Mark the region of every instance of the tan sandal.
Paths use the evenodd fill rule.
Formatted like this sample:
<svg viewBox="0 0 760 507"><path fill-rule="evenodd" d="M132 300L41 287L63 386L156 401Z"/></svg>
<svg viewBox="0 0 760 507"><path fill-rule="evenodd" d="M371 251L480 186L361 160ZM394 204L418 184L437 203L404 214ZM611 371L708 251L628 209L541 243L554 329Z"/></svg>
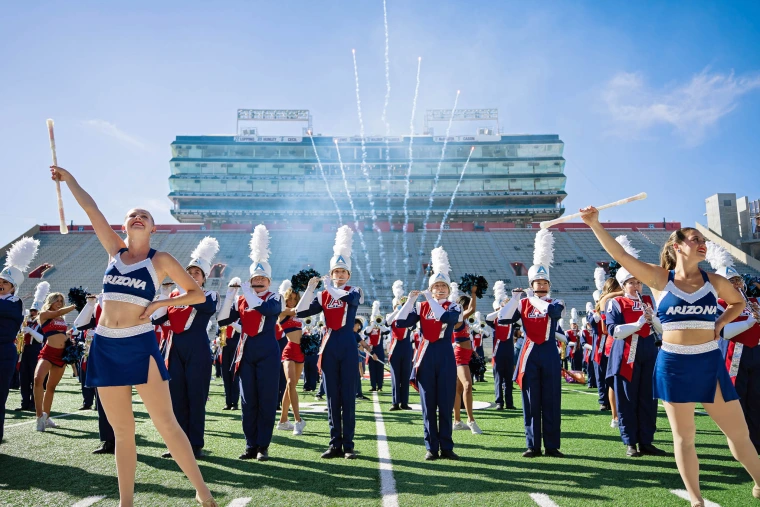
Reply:
<svg viewBox="0 0 760 507"><path fill-rule="evenodd" d="M201 500L197 493L196 494L195 498L197 502L197 503L201 505L201 507L219 507L218 503L217 503L213 497L213 496L205 500Z"/></svg>

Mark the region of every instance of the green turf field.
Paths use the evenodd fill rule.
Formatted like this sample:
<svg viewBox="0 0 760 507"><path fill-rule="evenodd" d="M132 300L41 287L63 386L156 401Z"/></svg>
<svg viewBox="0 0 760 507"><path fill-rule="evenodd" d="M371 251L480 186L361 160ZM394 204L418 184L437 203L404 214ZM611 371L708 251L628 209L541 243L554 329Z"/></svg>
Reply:
<svg viewBox="0 0 760 507"><path fill-rule="evenodd" d="M595 397L586 388L563 384L562 447L566 459L540 458L529 460L519 456L525 448L521 411L478 410L475 416L485 434L473 435L468 431L455 431L454 438L461 461L425 462L420 412L390 412L390 387L379 395L387 436L399 505L537 505L530 494L548 494L548 505L569 506L604 505L629 506L688 506L670 490L683 489L673 457L628 459L617 431L609 427L609 412L599 412ZM324 402L303 415L308 423L301 438L276 430L268 462L242 461L236 457L245 450L239 412L224 412L221 379L213 379L207 411L205 457L200 466L220 505L250 506L382 505L376 420L371 400L357 403L356 461L319 459L328 442L327 413L322 411ZM75 412L81 401L79 386L68 371L55 399L54 414L77 413L58 419L60 428L42 433L35 432L32 413L11 411L19 404L19 391L12 391L7 404L5 440L0 449L0 505L113 506L119 504L113 456L89 454L98 444L96 411ZM137 423L138 459L136 505L192 505L194 492L173 461L159 457L165 449L137 396L133 402ZM730 454L723 435L709 418L698 414L698 450L700 454L704 498L724 507L753 505L751 479ZM655 444L672 453L671 436L665 415L661 408ZM476 384L476 399L490 403L493 397L491 381ZM301 402L314 403L313 396L302 395ZM392 505L393 498L386 498L386 505ZM419 402L415 392L412 403Z"/></svg>

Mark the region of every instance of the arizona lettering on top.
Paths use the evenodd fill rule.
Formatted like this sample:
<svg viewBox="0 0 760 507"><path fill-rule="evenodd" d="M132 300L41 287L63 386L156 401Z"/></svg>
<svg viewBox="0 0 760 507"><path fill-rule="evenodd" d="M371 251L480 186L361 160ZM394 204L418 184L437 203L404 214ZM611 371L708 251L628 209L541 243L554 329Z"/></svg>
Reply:
<svg viewBox="0 0 760 507"><path fill-rule="evenodd" d="M668 277L668 282L664 289L659 295L656 306L658 318L660 319L664 331L688 329L714 329L718 313L718 301L717 292L710 282L706 272L701 272L705 284L693 293L686 293L674 285L674 271L670 270Z"/></svg>
<svg viewBox="0 0 760 507"><path fill-rule="evenodd" d="M154 299L158 285L157 273L151 261L157 250L150 249L147 259L128 265L123 263L120 256L127 248L120 250L109 263L103 279L103 301L121 301L147 307Z"/></svg>

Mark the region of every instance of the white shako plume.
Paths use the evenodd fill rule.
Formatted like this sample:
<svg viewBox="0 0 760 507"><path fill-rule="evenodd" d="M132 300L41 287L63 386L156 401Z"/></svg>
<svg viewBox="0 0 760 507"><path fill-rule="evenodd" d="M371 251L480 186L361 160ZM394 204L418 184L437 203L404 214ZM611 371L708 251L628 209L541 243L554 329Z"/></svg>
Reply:
<svg viewBox="0 0 760 507"><path fill-rule="evenodd" d="M627 236L621 235L615 238L615 239L624 249L627 253L637 259L640 251L634 248ZM628 270L621 266L616 274L616 278L622 289L622 287L625 282L633 277Z"/></svg>
<svg viewBox="0 0 760 507"><path fill-rule="evenodd" d="M206 236L201 241L191 254L191 261L186 267L186 269L194 266L200 268L207 279L210 274L213 260L220 249L218 241L215 238Z"/></svg>
<svg viewBox="0 0 760 507"><path fill-rule="evenodd" d="M263 224L259 224L254 229L249 243L250 251L250 258L253 262L250 267L250 278L257 276L263 276L267 278L271 281L272 277L271 272L271 267L268 262L269 255L271 253L269 249L270 239L269 233L267 229Z"/></svg>

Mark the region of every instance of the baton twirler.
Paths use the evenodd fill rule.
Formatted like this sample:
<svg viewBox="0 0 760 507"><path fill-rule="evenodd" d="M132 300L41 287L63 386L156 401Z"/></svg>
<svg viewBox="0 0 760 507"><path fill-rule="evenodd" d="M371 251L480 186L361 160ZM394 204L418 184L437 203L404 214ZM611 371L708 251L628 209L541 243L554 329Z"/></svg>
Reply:
<svg viewBox="0 0 760 507"><path fill-rule="evenodd" d="M601 210L629 203L634 201L646 199L647 194L643 192L636 195L597 207L597 210ZM552 220L546 221L540 223L540 228L545 229L558 224L563 223L582 216L582 212L564 216Z"/></svg>
<svg viewBox="0 0 760 507"><path fill-rule="evenodd" d="M55 184L56 185L57 201L60 224L60 234L67 234L68 230L65 218L61 190L60 181L56 179ZM52 162L54 166L58 166L57 161L54 132L54 121L51 119L47 119L46 123L48 128L50 145L52 157Z"/></svg>

